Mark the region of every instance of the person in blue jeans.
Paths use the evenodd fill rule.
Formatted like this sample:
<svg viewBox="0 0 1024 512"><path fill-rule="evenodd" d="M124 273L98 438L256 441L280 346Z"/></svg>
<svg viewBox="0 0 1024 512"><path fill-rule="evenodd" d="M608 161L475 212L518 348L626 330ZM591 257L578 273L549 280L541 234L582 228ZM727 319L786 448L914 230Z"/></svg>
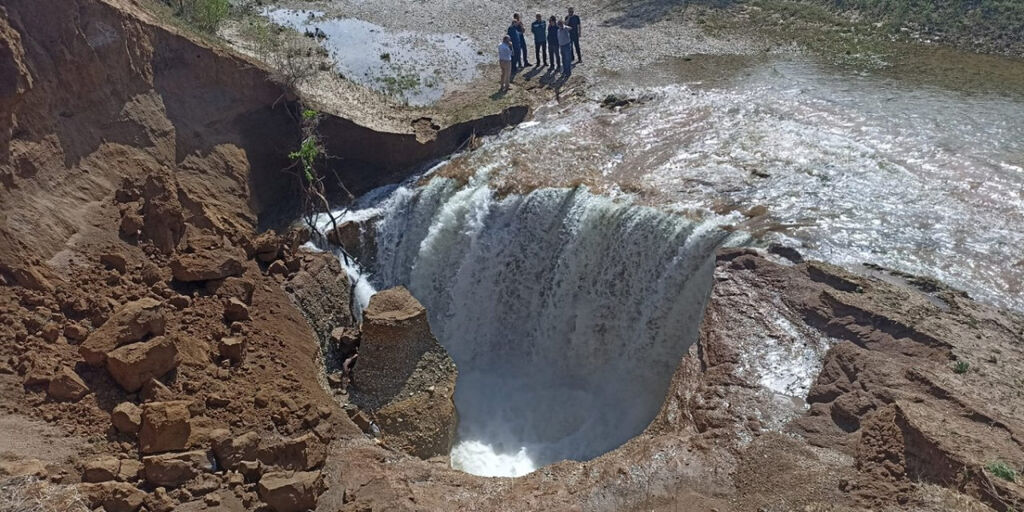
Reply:
<svg viewBox="0 0 1024 512"><path fill-rule="evenodd" d="M566 19L566 23L570 29L571 40L574 47L577 59L577 63L582 63L582 57L579 40L580 40L581 20L579 16L574 13L574 10L571 6L568 10L568 15Z"/></svg>
<svg viewBox="0 0 1024 512"><path fill-rule="evenodd" d="M522 22L519 13L514 13L514 23L516 27L519 40L519 49L521 53L521 58L524 68L531 66L528 60L528 49L525 36L525 27Z"/></svg>
<svg viewBox="0 0 1024 512"><path fill-rule="evenodd" d="M531 31L533 35L535 48L535 67L542 65L542 57L544 66L548 66L547 37L547 31L546 24L541 14L537 13L535 21L531 25Z"/></svg>
<svg viewBox="0 0 1024 512"><path fill-rule="evenodd" d="M547 30L547 46L550 65L550 69L557 69L561 68L561 61L558 40L558 30L557 21L555 16L551 16L548 21Z"/></svg>
<svg viewBox="0 0 1024 512"><path fill-rule="evenodd" d="M563 75L567 77L571 76L573 61L573 55L572 44L570 29L563 21L558 21L558 30L557 34L563 68Z"/></svg>
<svg viewBox="0 0 1024 512"><path fill-rule="evenodd" d="M515 18L507 30L507 34L511 41L513 52L511 63L512 71L513 75L521 66L520 57L522 53L521 48L521 41L517 25Z"/></svg>

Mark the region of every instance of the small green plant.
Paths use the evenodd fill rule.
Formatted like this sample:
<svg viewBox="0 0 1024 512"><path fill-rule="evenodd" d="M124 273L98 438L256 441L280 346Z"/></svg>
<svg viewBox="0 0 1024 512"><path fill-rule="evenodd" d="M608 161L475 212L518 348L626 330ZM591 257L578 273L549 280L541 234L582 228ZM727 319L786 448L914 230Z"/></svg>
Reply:
<svg viewBox="0 0 1024 512"><path fill-rule="evenodd" d="M316 110L310 109L303 109L302 116L303 120L310 121L315 119L319 114Z"/></svg>
<svg viewBox="0 0 1024 512"><path fill-rule="evenodd" d="M953 367L954 373L959 374L963 374L967 373L970 367L969 362L961 360L956 362Z"/></svg>
<svg viewBox="0 0 1024 512"><path fill-rule="evenodd" d="M422 85L420 77L416 74L412 73L400 73L395 75L386 75L377 78L377 81L384 93L393 97L400 97Z"/></svg>
<svg viewBox="0 0 1024 512"><path fill-rule="evenodd" d="M1001 461L994 461L986 465L986 469L995 476L1002 479L1010 482L1014 482L1016 478L1016 470L1015 470L1007 464Z"/></svg>
<svg viewBox="0 0 1024 512"><path fill-rule="evenodd" d="M391 54L387 52L380 54L380 60L387 62L390 62L391 58Z"/></svg>
<svg viewBox="0 0 1024 512"><path fill-rule="evenodd" d="M303 168L304 175L308 183L312 183L315 181L316 173L314 166L315 161L319 155L320 151L317 139L313 136L308 136L303 141L299 150L289 153L289 158L301 164Z"/></svg>

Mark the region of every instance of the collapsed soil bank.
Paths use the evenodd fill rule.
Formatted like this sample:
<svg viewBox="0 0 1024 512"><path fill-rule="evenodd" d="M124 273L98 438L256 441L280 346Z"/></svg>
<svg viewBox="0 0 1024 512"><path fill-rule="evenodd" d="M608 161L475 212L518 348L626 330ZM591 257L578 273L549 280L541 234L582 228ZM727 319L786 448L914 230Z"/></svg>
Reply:
<svg viewBox="0 0 1024 512"><path fill-rule="evenodd" d="M54 248L75 231L77 205L41 200L35 193L76 198L72 203L92 202L115 188L120 175L163 167L181 174L201 175L211 167L238 172L240 190L217 197L237 217L255 216L261 221L272 213L283 213L294 204L293 176L282 172L291 163L286 156L298 146L300 136L295 103L257 64L185 36L159 24L129 1L76 1L73 8L64 2L7 1L0 27L0 63L3 79L0 89L0 161L3 165L0 183L4 191L22 190L21 194L4 193L4 209L23 214L9 217L3 229L10 248L44 237L38 247ZM328 114L322 124L326 148L333 166L357 195L456 149L473 134L484 135L524 119L527 108L515 107L494 115L446 127L432 125L429 120L410 120L408 133L381 133ZM53 229L31 231L23 219L47 217ZM220 183L206 190L191 186L193 196L224 190ZM119 158L118 166L107 165L109 158Z"/></svg>

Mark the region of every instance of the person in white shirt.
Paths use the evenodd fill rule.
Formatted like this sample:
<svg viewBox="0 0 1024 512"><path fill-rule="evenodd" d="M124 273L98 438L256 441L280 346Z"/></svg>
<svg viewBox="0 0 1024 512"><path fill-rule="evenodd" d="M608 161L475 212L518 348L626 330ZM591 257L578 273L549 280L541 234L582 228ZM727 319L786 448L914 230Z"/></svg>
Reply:
<svg viewBox="0 0 1024 512"><path fill-rule="evenodd" d="M509 89L512 69L513 50L512 41L510 37L506 35L498 47L498 53L499 63L501 70L501 85L500 92L504 92Z"/></svg>
<svg viewBox="0 0 1024 512"><path fill-rule="evenodd" d="M571 33L571 28L560 19L557 23L558 28L557 35L560 53L563 66L563 76L567 78L571 75L573 63L573 59Z"/></svg>

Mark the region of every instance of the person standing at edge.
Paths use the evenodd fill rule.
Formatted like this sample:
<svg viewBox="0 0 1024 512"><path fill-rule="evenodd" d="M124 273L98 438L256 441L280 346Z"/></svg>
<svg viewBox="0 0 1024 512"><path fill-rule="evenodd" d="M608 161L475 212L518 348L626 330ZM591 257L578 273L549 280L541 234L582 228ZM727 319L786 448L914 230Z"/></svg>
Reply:
<svg viewBox="0 0 1024 512"><path fill-rule="evenodd" d="M501 86L498 92L504 92L509 90L512 67L512 59L513 49L511 45L511 38L506 35L498 47L498 55L501 72Z"/></svg>
<svg viewBox="0 0 1024 512"><path fill-rule="evenodd" d="M561 68L561 63L559 46L558 41L558 30L557 21L555 16L551 16L548 21L547 32L547 46L551 69L556 69Z"/></svg>
<svg viewBox="0 0 1024 512"><path fill-rule="evenodd" d="M508 28L507 32L513 52L511 63L511 72L515 73L520 66L520 58L521 52L519 44L519 34L516 21L514 18L512 22ZM513 18L518 17L516 13Z"/></svg>
<svg viewBox="0 0 1024 512"><path fill-rule="evenodd" d="M531 66L528 60L528 50L525 35L525 27L522 22L519 13L514 13L514 21L519 39L519 49L521 53L521 61L524 68Z"/></svg>
<svg viewBox="0 0 1024 512"><path fill-rule="evenodd" d="M580 17L574 13L574 8L570 7L568 10L568 15L566 19L566 23L571 29L570 33L572 42L574 46L578 64L582 64L582 58L579 41L580 37L581 21Z"/></svg>
<svg viewBox="0 0 1024 512"><path fill-rule="evenodd" d="M571 76L573 61L573 55L572 51L570 30L563 21L558 21L558 30L557 34L563 69L563 74L566 78Z"/></svg>
<svg viewBox="0 0 1024 512"><path fill-rule="evenodd" d="M546 26L541 14L537 13L535 21L531 25L531 30L534 38L535 48L535 66L541 66L543 56L543 65L547 66L548 53L546 46L547 35Z"/></svg>

